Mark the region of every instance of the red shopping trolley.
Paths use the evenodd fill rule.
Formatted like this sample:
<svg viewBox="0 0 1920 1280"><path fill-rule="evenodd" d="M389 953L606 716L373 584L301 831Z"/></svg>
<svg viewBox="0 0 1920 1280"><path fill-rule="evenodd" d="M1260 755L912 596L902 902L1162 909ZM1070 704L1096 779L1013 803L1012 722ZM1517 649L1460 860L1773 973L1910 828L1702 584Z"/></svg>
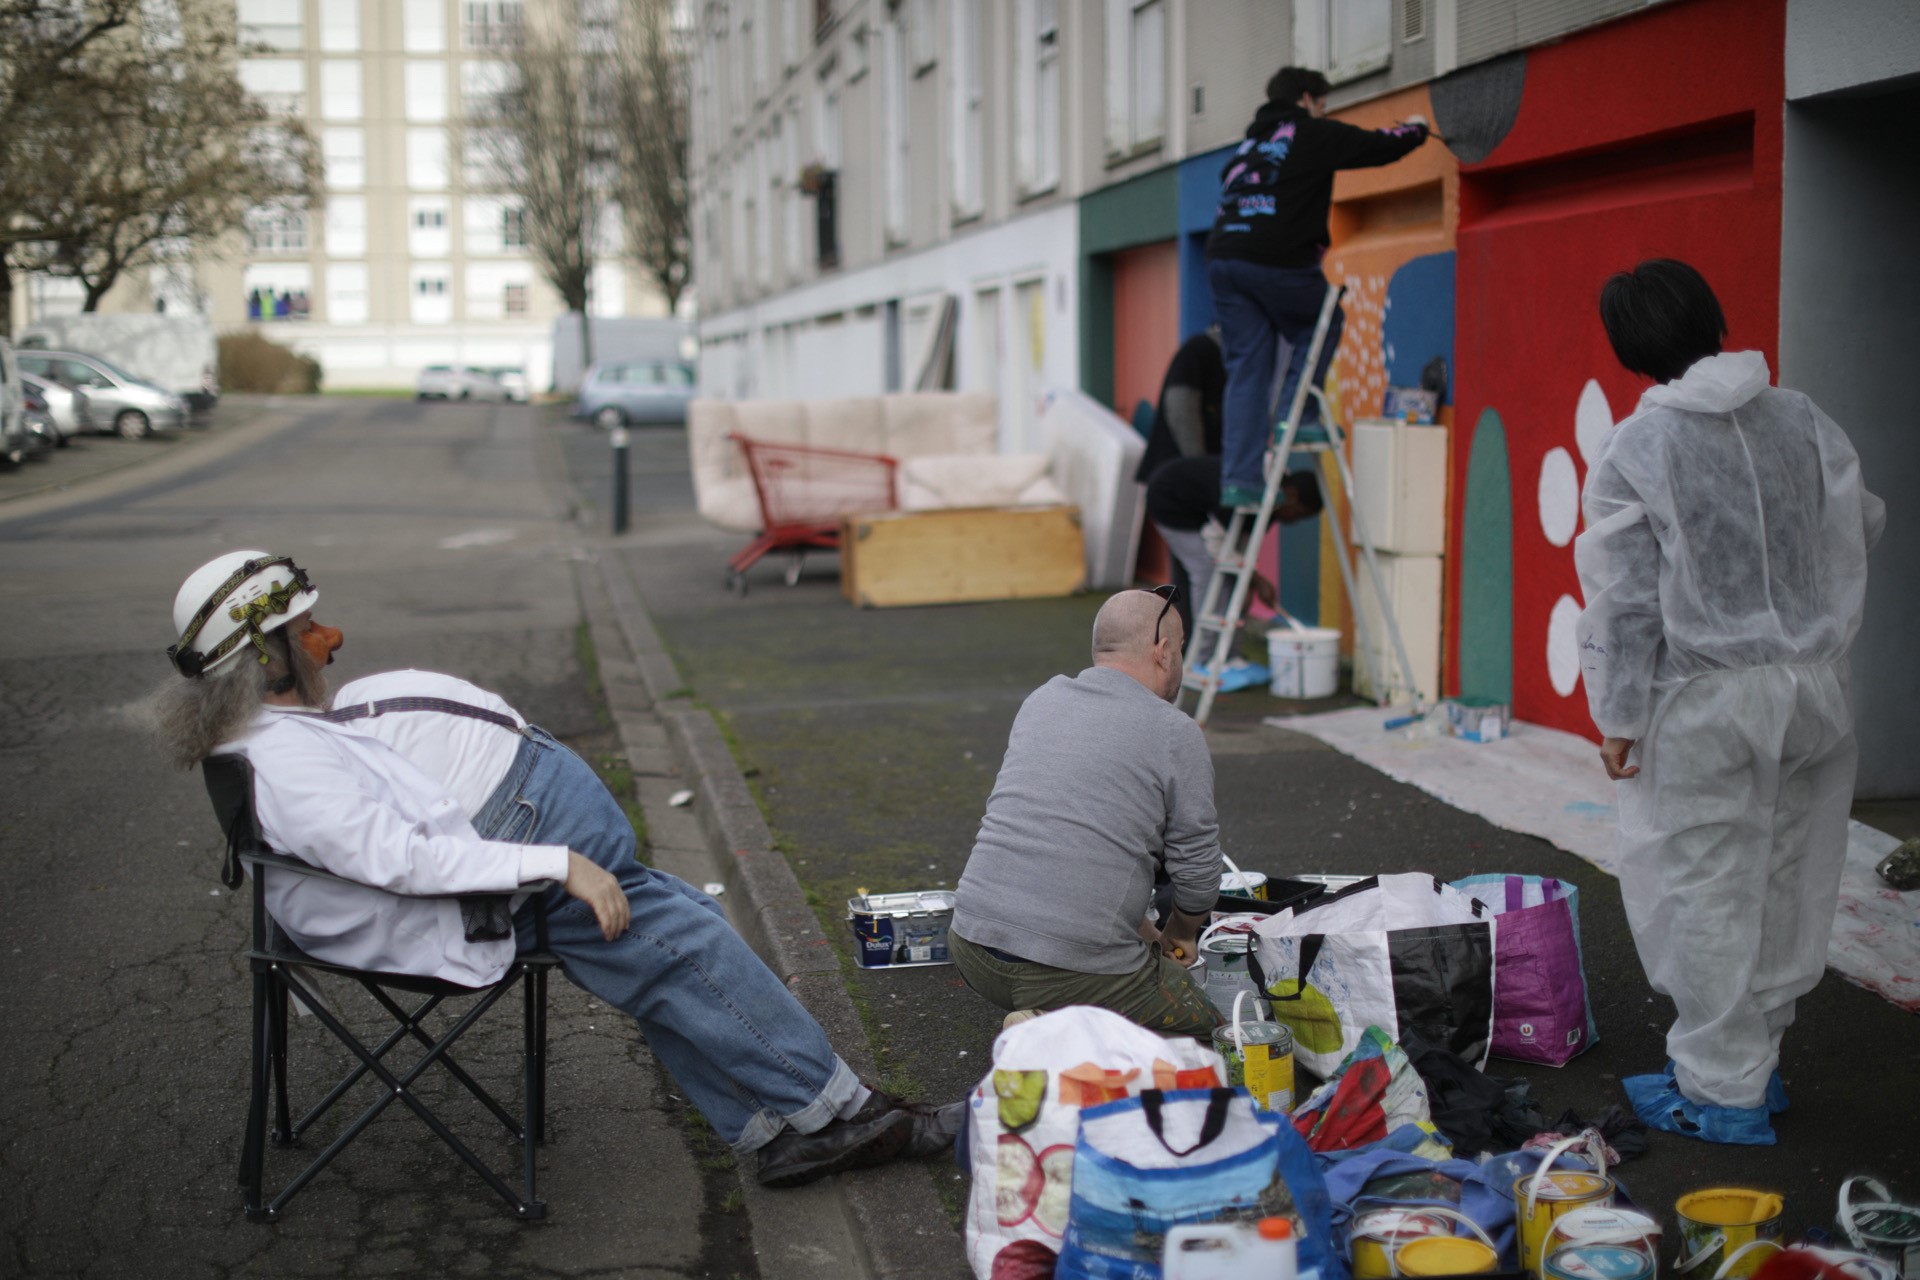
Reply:
<svg viewBox="0 0 1920 1280"><path fill-rule="evenodd" d="M760 508L763 529L755 539L729 560L727 586L743 595L747 591L746 571L770 552L785 551L791 556L785 576L789 586L797 584L808 549L838 549L841 516L892 510L897 507L895 484L897 460L890 456L752 440L738 433L730 433L745 455Z"/></svg>

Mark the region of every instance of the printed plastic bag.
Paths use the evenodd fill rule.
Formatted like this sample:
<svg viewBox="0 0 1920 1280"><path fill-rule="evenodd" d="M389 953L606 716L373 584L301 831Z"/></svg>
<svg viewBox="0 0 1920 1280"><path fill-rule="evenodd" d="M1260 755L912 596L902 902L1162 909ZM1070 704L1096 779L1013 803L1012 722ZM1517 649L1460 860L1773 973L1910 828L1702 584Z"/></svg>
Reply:
<svg viewBox="0 0 1920 1280"><path fill-rule="evenodd" d="M1062 1280L1159 1280L1166 1234L1177 1225L1283 1216L1293 1221L1300 1271L1318 1267L1323 1280L1344 1280L1344 1261L1332 1244L1331 1207L1313 1158L1282 1115L1257 1109L1243 1090L1224 1089L1156 1092L1084 1111L1074 1163L1069 1223L1056 1274Z"/></svg>
<svg viewBox="0 0 1920 1280"><path fill-rule="evenodd" d="M1494 1027L1491 1053L1495 1056L1559 1067L1599 1040L1584 976L1579 928L1577 887L1555 878L1514 875L1479 875L1452 882L1453 886L1487 905L1496 918Z"/></svg>
<svg viewBox="0 0 1920 1280"><path fill-rule="evenodd" d="M1318 1154L1366 1147L1387 1137L1390 1132L1410 1124L1431 1128L1430 1104L1425 1083L1399 1045L1376 1026L1364 1031L1356 1048L1292 1117L1294 1127Z"/></svg>
<svg viewBox="0 0 1920 1280"><path fill-rule="evenodd" d="M1257 979L1270 994L1273 1017L1293 1030L1296 1060L1315 1074L1328 1077L1357 1046L1368 1027L1379 1027L1398 1041L1411 1029L1429 1043L1446 1047L1476 1067L1484 1066L1491 1040L1495 983L1493 918L1486 905L1422 873L1377 876L1354 884L1300 912L1284 909L1255 926Z"/></svg>
<svg viewBox="0 0 1920 1280"><path fill-rule="evenodd" d="M1143 1090L1211 1089L1225 1085L1225 1068L1218 1054L1188 1038L1165 1039L1110 1011L1072 1006L1025 1021L1001 1033L993 1046L993 1068L970 1095L967 1141L972 1179L964 1233L969 1259L978 1280L1041 1280L1052 1275L1067 1222L1074 1154L1083 1109L1137 1096Z"/></svg>

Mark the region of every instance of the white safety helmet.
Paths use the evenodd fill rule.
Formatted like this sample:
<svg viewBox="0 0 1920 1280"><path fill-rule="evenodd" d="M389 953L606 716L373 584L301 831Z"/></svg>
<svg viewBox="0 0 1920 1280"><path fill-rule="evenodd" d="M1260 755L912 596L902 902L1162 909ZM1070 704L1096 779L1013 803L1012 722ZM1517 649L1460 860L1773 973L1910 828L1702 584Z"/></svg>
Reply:
<svg viewBox="0 0 1920 1280"><path fill-rule="evenodd" d="M204 564L186 579L176 596L172 616L179 638L166 652L179 673L191 677L219 668L250 645L263 665L269 660L262 637L312 608L319 596L303 571L288 558L257 549L227 553Z"/></svg>

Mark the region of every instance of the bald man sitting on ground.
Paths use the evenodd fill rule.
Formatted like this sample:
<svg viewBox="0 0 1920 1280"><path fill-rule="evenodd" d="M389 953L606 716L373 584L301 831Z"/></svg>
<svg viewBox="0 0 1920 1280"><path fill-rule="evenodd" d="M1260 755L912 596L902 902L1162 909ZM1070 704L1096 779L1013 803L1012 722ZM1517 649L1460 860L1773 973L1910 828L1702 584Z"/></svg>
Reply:
<svg viewBox="0 0 1920 1280"><path fill-rule="evenodd" d="M1093 625L1093 666L1072 677L1057 676L1027 697L1013 724L1008 749L959 888L950 941L954 961L970 987L997 1006L1015 1013L1081 1005L1103 1006L1161 1034L1207 1036L1220 1020L1206 994L1170 952L1181 946L1189 958L1217 897L1222 864L1209 751L1200 728L1172 705L1181 682L1183 627L1170 588L1122 591L1105 602ZM1158 865L1164 865L1175 892L1163 935L1147 916Z"/></svg>

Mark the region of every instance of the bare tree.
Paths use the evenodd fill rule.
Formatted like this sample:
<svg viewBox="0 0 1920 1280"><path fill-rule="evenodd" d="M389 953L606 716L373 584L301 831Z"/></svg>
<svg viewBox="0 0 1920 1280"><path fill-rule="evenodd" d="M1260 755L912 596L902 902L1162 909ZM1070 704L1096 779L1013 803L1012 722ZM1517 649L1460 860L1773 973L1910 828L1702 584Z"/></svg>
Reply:
<svg viewBox="0 0 1920 1280"><path fill-rule="evenodd" d="M527 250L569 310L579 315L583 368L593 359L588 310L596 247L612 184L612 135L609 125L611 59L576 19L524 24L505 50L504 85L476 108L470 104L465 145L486 170L489 181L517 198Z"/></svg>
<svg viewBox="0 0 1920 1280"><path fill-rule="evenodd" d="M139 38L96 43L64 82L19 103L9 159L18 170L10 192L6 238L14 266L80 280L89 312L129 269L181 260L191 247L207 247L243 227L252 210L303 209L320 197L320 163L311 139L301 123L276 116L239 84L233 64L238 50L231 33L202 17L175 30L144 30Z"/></svg>
<svg viewBox="0 0 1920 1280"><path fill-rule="evenodd" d="M49 96L70 96L76 87L88 87L92 82L82 60L92 49L127 26L137 7L137 0L96 0L78 6L67 0L0 0L0 123L0 336L12 332L12 248L20 236L43 229L30 226L21 205L24 185L36 181L36 174L22 168L16 151L20 141L30 135L30 119Z"/></svg>
<svg viewBox="0 0 1920 1280"><path fill-rule="evenodd" d="M625 225L627 251L660 288L672 313L689 282L691 266L688 189L688 35L674 24L675 0L624 0L620 37L620 54L613 90L618 158L616 190Z"/></svg>

